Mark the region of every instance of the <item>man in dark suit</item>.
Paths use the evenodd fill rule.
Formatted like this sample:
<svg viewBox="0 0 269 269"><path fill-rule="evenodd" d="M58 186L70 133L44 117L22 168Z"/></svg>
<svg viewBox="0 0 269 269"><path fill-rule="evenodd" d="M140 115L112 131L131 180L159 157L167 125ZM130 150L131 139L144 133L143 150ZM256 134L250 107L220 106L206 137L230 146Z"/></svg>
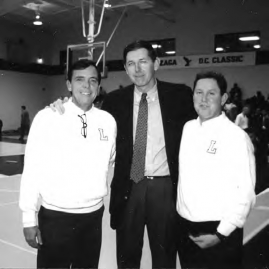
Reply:
<svg viewBox="0 0 269 269"><path fill-rule="evenodd" d="M111 186L110 212L111 216L111 227L116 230L117 250L117 262L119 268L139 268L142 254L144 230L146 225L152 257L152 268L176 268L176 204L178 173L178 162L179 148L183 126L187 121L197 116L193 108L192 93L191 89L185 85L165 82L157 80L155 76L160 62L150 43L146 41L137 41L126 46L123 53L125 70L133 84L110 93L105 97L102 108L112 114L116 121L117 125L116 154L114 174ZM53 110L57 109L60 114L64 112L62 101L58 100L51 106ZM140 116L146 120L146 126L140 124ZM144 151L136 146L142 141ZM143 103L143 113L139 113L140 109L140 103ZM141 129L146 130L141 139ZM138 161L142 161L136 169Z"/></svg>
<svg viewBox="0 0 269 269"><path fill-rule="evenodd" d="M128 45L124 50L124 64L126 72L133 84L122 89L111 92L105 99L102 108L112 114L117 123L116 157L114 175L111 186L110 212L111 216L111 228L116 229L117 243L117 260L119 268L139 268L142 254L144 230L147 226L149 241L152 257L152 268L176 268L175 228L176 210L176 199L178 175L178 158L181 135L184 124L195 116L193 105L191 89L184 84L174 84L157 80L155 74L159 67L159 61L154 50L149 42L143 41L137 41ZM138 123L141 96L146 93L147 123L146 145L145 156L139 151L138 156L144 160L142 176L137 184L132 172L134 161L135 149L137 141L136 134Z"/></svg>

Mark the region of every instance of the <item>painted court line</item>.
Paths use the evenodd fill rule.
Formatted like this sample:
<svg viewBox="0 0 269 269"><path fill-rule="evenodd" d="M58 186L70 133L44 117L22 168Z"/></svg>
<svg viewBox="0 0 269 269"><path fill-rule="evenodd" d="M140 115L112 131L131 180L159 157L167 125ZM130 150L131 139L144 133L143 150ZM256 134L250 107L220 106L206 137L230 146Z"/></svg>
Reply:
<svg viewBox="0 0 269 269"><path fill-rule="evenodd" d="M15 193L21 192L19 190L15 190L5 189L0 189L0 192L5 192L12 193L16 192Z"/></svg>
<svg viewBox="0 0 269 269"><path fill-rule="evenodd" d="M4 162L9 163L18 163L18 161L11 160L7 160Z"/></svg>
<svg viewBox="0 0 269 269"><path fill-rule="evenodd" d="M0 242L2 242L2 243L13 247L28 253L32 254L37 255L36 252L28 250L29 249L24 248L14 244L1 239L0 238Z"/></svg>
<svg viewBox="0 0 269 269"><path fill-rule="evenodd" d="M0 174L0 178L1 180L4 179L10 179L12 177L17 176L21 176L21 174L8 175Z"/></svg>
<svg viewBox="0 0 269 269"><path fill-rule="evenodd" d="M257 234L264 228L269 224L269 220L266 221L259 226L249 234L248 235L244 237L243 244L245 244Z"/></svg>
<svg viewBox="0 0 269 269"><path fill-rule="evenodd" d="M266 189L257 195L257 196L261 196L266 193L269 192L269 188Z"/></svg>
<svg viewBox="0 0 269 269"><path fill-rule="evenodd" d="M0 203L0 207L9 205L16 204L19 202L17 201L13 202L12 202L1 204Z"/></svg>
<svg viewBox="0 0 269 269"><path fill-rule="evenodd" d="M267 206L258 206L256 207L255 208L255 209L260 210L269 210L269 207Z"/></svg>
<svg viewBox="0 0 269 269"><path fill-rule="evenodd" d="M14 190L4 189L0 189L0 192L8 192L13 193L13 192L17 193L20 191L18 190Z"/></svg>

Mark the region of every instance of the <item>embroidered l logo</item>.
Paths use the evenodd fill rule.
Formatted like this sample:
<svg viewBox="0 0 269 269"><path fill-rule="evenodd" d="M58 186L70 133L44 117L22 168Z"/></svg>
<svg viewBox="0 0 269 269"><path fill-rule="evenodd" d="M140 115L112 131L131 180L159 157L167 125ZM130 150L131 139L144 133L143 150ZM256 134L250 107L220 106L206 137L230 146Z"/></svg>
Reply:
<svg viewBox="0 0 269 269"><path fill-rule="evenodd" d="M100 128L98 128L100 135L100 140L103 141L108 141L108 137L104 135L104 130Z"/></svg>
<svg viewBox="0 0 269 269"><path fill-rule="evenodd" d="M215 148L214 147L215 143L216 145L216 141L212 140L211 141L209 148L208 147L207 152L211 154L215 154L217 149Z"/></svg>

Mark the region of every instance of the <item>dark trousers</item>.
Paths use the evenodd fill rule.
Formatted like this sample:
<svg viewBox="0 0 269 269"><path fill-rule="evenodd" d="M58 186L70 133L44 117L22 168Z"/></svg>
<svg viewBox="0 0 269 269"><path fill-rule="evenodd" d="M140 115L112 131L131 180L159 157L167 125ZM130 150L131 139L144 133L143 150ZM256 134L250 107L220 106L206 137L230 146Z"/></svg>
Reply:
<svg viewBox="0 0 269 269"><path fill-rule="evenodd" d="M176 226L176 210L173 195L172 182L169 176L165 178L151 179L144 178L139 184L133 183L131 194L127 205L124 214L123 222L116 231L117 247L117 262L119 268L140 268L140 264L142 253L144 232L145 224L147 227L149 241L152 257L152 268L176 268L176 242L174 234Z"/></svg>
<svg viewBox="0 0 269 269"><path fill-rule="evenodd" d="M73 214L49 210L41 207L38 215L39 227L41 234L43 244L38 251L37 260L37 268L98 268L102 236L102 219L104 208L102 206L99 210L85 214Z"/></svg>
<svg viewBox="0 0 269 269"><path fill-rule="evenodd" d="M21 125L20 130L20 138L18 139L23 140L24 136L28 134L29 132L30 126L28 125Z"/></svg>
<svg viewBox="0 0 269 269"><path fill-rule="evenodd" d="M221 242L217 245L204 249L202 249L193 242L189 237L189 235L197 236L204 234L214 234L220 221L196 222L191 222L178 216L178 239L179 237L178 245L178 249L180 262L183 269L187 268L189 269L193 268L198 269L198 268L209 269L242 269L243 239L243 229L237 229L223 242Z"/></svg>

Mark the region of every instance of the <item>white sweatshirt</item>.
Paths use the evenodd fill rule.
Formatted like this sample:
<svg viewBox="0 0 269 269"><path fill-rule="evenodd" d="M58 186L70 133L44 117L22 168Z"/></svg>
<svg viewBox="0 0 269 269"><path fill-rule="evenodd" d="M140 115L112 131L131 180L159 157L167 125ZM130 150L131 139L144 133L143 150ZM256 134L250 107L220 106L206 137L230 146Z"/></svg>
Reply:
<svg viewBox="0 0 269 269"><path fill-rule="evenodd" d="M36 218L36 214L39 209L39 204L42 204L45 208L64 212L75 213L87 213L92 212L100 208L103 204L103 197L108 193L107 184L107 175L109 164L114 163L115 153L116 123L113 117L108 113L93 107L86 112L87 124L87 136L85 139L81 133L83 125L81 119L77 116L85 113L69 100L65 105L65 113L62 115L49 109L41 110L35 117L30 131L26 148L24 170L22 175L19 206L23 212L23 223L24 227L31 227L37 225Z"/></svg>
<svg viewBox="0 0 269 269"><path fill-rule="evenodd" d="M193 222L208 221L221 221L217 229L222 234L228 236L237 227L243 227L251 208L255 202L255 169L254 148L247 134L241 129L229 120L224 113L218 117L201 123L199 119L190 121L185 124L181 142L179 158L179 174L178 191L177 212L184 218Z"/></svg>

